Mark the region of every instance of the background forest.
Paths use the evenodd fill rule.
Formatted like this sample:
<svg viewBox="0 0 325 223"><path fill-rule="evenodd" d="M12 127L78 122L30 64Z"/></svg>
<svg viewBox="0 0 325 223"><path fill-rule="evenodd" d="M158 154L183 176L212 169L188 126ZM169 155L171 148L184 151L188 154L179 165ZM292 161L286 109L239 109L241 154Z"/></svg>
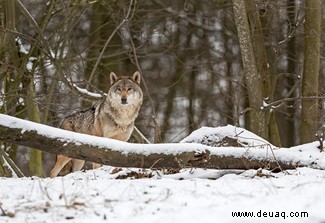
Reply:
<svg viewBox="0 0 325 223"><path fill-rule="evenodd" d="M287 147L317 140L315 134L321 135L325 128L325 70L324 23L324 5L321 0L274 0L200 0L132 0L128 1L102 0L50 0L0 0L0 109L2 113L57 127L63 117L78 109L86 108L97 102L109 86L109 73L113 71L120 75L130 75L139 69L143 78L144 103L136 123L137 128L152 142L177 142L201 126L216 126L229 124L243 127L254 132L276 145ZM47 176L54 162L54 155L42 153L33 149L19 149L15 146L3 143L1 147L27 175ZM5 175L5 169L0 169L0 175Z"/></svg>

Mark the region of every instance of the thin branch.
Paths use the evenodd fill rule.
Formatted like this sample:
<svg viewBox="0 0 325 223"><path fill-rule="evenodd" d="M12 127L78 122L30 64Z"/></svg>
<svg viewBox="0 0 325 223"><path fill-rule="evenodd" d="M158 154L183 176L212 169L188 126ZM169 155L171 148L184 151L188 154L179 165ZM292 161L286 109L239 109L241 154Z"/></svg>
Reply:
<svg viewBox="0 0 325 223"><path fill-rule="evenodd" d="M322 135L316 134L316 137L320 144L318 148L319 148L322 153L324 149L324 137L323 139Z"/></svg>
<svg viewBox="0 0 325 223"><path fill-rule="evenodd" d="M293 28L290 32L288 36L284 39L278 42L278 46L279 45L283 44L287 42L295 36L295 33L297 29L300 25L305 23L305 17L304 17L296 23Z"/></svg>
<svg viewBox="0 0 325 223"><path fill-rule="evenodd" d="M275 101L268 103L264 103L261 108L264 109L273 109L278 108L284 104L284 102L298 100L310 100L321 99L325 99L325 97L317 96L309 96L307 97L299 97L289 98L285 98Z"/></svg>
<svg viewBox="0 0 325 223"><path fill-rule="evenodd" d="M135 125L134 130L144 141L145 142L149 144L151 143L143 134Z"/></svg>

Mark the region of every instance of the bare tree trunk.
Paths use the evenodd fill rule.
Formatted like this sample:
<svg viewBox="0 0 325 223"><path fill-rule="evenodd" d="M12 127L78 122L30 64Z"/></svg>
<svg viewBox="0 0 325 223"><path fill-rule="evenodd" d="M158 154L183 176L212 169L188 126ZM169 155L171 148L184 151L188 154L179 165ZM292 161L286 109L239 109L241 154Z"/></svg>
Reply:
<svg viewBox="0 0 325 223"><path fill-rule="evenodd" d="M189 123L188 130L188 134L197 129L196 123L195 120L195 109L196 91L195 93L196 85L196 68L194 65L191 71L190 70L189 79L189 85L188 83L189 89L189 95L188 100L189 98L189 104L187 113L188 117L188 125Z"/></svg>
<svg viewBox="0 0 325 223"><path fill-rule="evenodd" d="M225 75L227 79L227 90L225 95L224 96L224 101L226 108L226 123L228 124L240 126L237 118L236 117L236 105L235 107L236 96L235 96L238 91L236 91L234 86L235 84L235 78L237 75L232 72L232 65L234 62L231 57L232 53L231 50L232 44L228 43L230 38L227 34L226 32L222 32L222 35L223 39L222 39L224 47L224 56L226 63L226 71ZM221 18L224 25L226 29L229 29L230 27L227 22L229 21L229 17L228 14L224 13ZM237 107L239 106L238 104Z"/></svg>
<svg viewBox="0 0 325 223"><path fill-rule="evenodd" d="M34 83L32 74L27 71L26 72L22 81L24 87L25 97L25 102L27 110L28 116L28 120L33 121L39 123L41 122L40 116L40 112L35 100L36 100L36 95L34 87ZM42 176L42 151L34 149L35 148L30 148L29 155L30 161L29 159L29 164L30 174L33 175L38 176Z"/></svg>
<svg viewBox="0 0 325 223"><path fill-rule="evenodd" d="M304 97L313 96L318 97L318 83L320 63L320 46L321 24L321 0L309 0L305 2L305 37L304 66L302 82L302 96ZM317 130L319 111L318 99L316 98L311 100L302 100L302 112L301 116L300 137L300 142L305 143L310 142L315 140L315 135Z"/></svg>
<svg viewBox="0 0 325 223"><path fill-rule="evenodd" d="M233 0L234 6L234 14L235 22L237 29L241 52L243 66L247 89L250 110L249 129L258 135L268 140L267 128L266 123L266 116L265 112L260 109L263 104L263 76L258 70L254 52L253 41L250 29L245 2L241 0Z"/></svg>
<svg viewBox="0 0 325 223"><path fill-rule="evenodd" d="M297 97L298 82L300 82L300 78L298 78L298 74L300 65L299 60L297 55L299 51L297 45L296 36L300 34L297 30L299 24L297 8L296 10L296 0L288 0L286 3L286 9L287 18L285 27L287 28L277 34L280 36L277 38L282 38L279 44L274 46L273 54L276 58L281 55L277 55L281 50L282 48L285 49L284 55L288 63L282 68L272 73L273 77L276 77L276 84L274 87L274 100L280 100L284 98L292 98ZM297 100L293 100L283 103L277 110L276 114L282 145L286 147L292 146L297 144L298 135L297 120L298 120L297 113ZM282 72L286 72L286 74L281 74ZM269 50L272 54L272 49Z"/></svg>
<svg viewBox="0 0 325 223"><path fill-rule="evenodd" d="M295 0L289 0L287 4L287 12L289 20L288 22L289 24L288 34L293 36L290 39L287 44L288 64L287 71L289 75L286 79L287 79L287 92L293 91L289 97L294 97L297 91L292 89L295 88L295 83L297 80L296 68L297 64L296 47L296 39L295 34L291 35L291 30L295 29L296 24L295 17L296 9L295 4ZM298 142L295 140L296 136L297 130L295 123L296 109L294 105L296 101L289 101L287 110L288 114L284 119L282 119L284 123L283 127L286 128L284 140L287 142L283 146L293 146Z"/></svg>
<svg viewBox="0 0 325 223"><path fill-rule="evenodd" d="M269 64L266 52L264 40L264 35L260 18L258 9L255 0L246 0L247 12L248 17L252 36L252 40L257 70L263 79L262 84L263 100L269 101L273 101L272 89L271 80L269 72ZM267 138L273 145L281 146L281 143L278 128L275 117L274 113L267 111L265 113L265 118L266 118L265 122L267 134Z"/></svg>
<svg viewBox="0 0 325 223"><path fill-rule="evenodd" d="M164 129L169 129L170 127L171 118L174 106L175 96L176 98L177 88L172 85L174 85L175 84L184 72L184 66L181 64L179 64L177 69L177 73L175 75L172 79L170 86L173 86L174 87L170 87L168 93L166 97L167 105L164 111L164 117L162 122L163 128ZM166 131L162 131L160 137L158 136L155 137L155 143L159 143L165 140L167 133L167 131L165 130Z"/></svg>

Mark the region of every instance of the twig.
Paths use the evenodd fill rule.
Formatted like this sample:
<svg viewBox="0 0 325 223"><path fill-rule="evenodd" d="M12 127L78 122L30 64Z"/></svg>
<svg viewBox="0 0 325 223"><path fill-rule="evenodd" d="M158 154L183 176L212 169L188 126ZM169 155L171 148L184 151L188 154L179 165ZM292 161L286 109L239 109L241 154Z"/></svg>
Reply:
<svg viewBox="0 0 325 223"><path fill-rule="evenodd" d="M284 39L278 42L278 46L279 45L283 44L287 42L295 36L295 34L294 34L299 26L301 25L299 24L304 24L305 22L305 17L303 17L299 22L295 24L293 28L290 32L288 36Z"/></svg>
<svg viewBox="0 0 325 223"><path fill-rule="evenodd" d="M273 109L274 107L278 107L283 104L283 103L287 101L302 100L310 100L321 99L325 99L325 97L323 96L310 96L306 97L299 97L289 98L285 98L275 101L268 103L265 105L265 104L260 108L265 109Z"/></svg>
<svg viewBox="0 0 325 223"><path fill-rule="evenodd" d="M149 144L151 143L143 134L135 125L134 129L145 142Z"/></svg>
<svg viewBox="0 0 325 223"><path fill-rule="evenodd" d="M320 152L323 152L324 150L324 141L323 134L316 134L316 137L320 144L318 147L320 150Z"/></svg>
<svg viewBox="0 0 325 223"><path fill-rule="evenodd" d="M1 212L0 216L6 216L7 215L3 208L2 209L2 204L0 201L0 209L2 213Z"/></svg>
<svg viewBox="0 0 325 223"><path fill-rule="evenodd" d="M283 170L275 155L273 149L270 145L271 144L267 144L267 147L269 147L272 153L274 159L278 166L278 167L282 173Z"/></svg>
<svg viewBox="0 0 325 223"><path fill-rule="evenodd" d="M65 191L64 181L62 177L61 183L62 187L62 191L61 198L63 197L65 204L65 206L68 206L68 203Z"/></svg>
<svg viewBox="0 0 325 223"><path fill-rule="evenodd" d="M149 169L151 169L159 162L165 159L161 158L160 158L154 162L150 167Z"/></svg>

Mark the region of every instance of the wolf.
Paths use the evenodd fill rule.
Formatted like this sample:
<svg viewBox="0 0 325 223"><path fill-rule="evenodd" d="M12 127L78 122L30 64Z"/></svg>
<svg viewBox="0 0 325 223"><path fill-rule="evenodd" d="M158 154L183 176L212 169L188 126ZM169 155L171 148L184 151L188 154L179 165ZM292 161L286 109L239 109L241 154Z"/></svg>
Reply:
<svg viewBox="0 0 325 223"><path fill-rule="evenodd" d="M61 124L60 128L71 131L81 133L97 136L115 139L123 141L128 141L134 128L134 122L137 117L143 101L143 93L140 87L141 75L137 70L132 76L118 76L113 72L110 73L110 86L105 100L90 108L85 110L76 112L64 118ZM81 170L85 162L84 160L74 159L58 154L54 168L50 171L50 177L55 177L59 175L66 175L67 173ZM100 165L93 164L94 169Z"/></svg>

